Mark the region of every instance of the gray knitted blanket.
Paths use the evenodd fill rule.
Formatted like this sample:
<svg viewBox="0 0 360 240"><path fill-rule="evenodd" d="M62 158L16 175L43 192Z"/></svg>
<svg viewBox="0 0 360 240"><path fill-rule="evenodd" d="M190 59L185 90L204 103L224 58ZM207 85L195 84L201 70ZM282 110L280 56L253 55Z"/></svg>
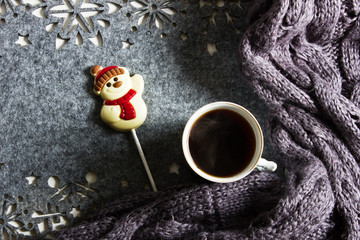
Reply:
<svg viewBox="0 0 360 240"><path fill-rule="evenodd" d="M199 186L173 188L162 192L137 195L120 199L79 225L66 229L59 233L58 239L360 239L360 171L358 163L360 159L360 38L359 1L343 0L275 0L273 1L256 1L249 15L249 27L240 44L239 51L239 62L241 71L246 77L260 96L267 102L272 112L270 119L270 131L273 143L281 157L288 171L284 180L273 174L256 172L242 180L229 184L210 184Z"/></svg>

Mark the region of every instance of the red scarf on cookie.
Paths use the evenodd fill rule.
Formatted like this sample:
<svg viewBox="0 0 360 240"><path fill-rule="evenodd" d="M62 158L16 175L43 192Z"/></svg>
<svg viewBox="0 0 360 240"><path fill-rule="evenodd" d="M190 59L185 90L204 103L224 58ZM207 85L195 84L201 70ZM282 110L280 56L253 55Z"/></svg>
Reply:
<svg viewBox="0 0 360 240"><path fill-rule="evenodd" d="M132 89L130 89L125 95L120 98L113 100L107 100L105 101L105 105L120 105L121 110L120 117L121 119L128 120L134 119L136 117L136 113L134 108L130 101L136 94L136 91Z"/></svg>

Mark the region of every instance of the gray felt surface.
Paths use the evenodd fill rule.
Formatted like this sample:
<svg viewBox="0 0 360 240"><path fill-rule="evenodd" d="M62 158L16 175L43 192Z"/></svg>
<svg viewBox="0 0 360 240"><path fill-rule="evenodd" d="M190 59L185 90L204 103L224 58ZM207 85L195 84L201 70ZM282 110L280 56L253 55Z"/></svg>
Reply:
<svg viewBox="0 0 360 240"><path fill-rule="evenodd" d="M0 54L2 95L0 105L1 116L0 121L0 217L1 237L29 234L37 238L51 236L56 229L72 223L87 212L116 197L149 190L150 185L133 140L131 134L115 132L103 123L99 115L103 100L92 92L93 78L89 72L91 67L98 64L102 66L118 65L127 67L132 74L139 74L144 77L145 87L143 98L148 108L148 120L136 131L159 190L179 184L189 184L205 182L188 167L183 156L181 146L181 134L187 120L195 110L208 103L221 100L235 102L249 109L258 119L265 132L265 147L263 156L267 159L277 161L266 132L268 113L264 103L253 93L239 73L236 60L237 46L245 27L245 16L249 3L229 0L219 1L120 1L92 0L97 4L88 10L97 13L88 20L82 17L86 8L81 8L85 2L72 0L34 1L0 0L1 11L0 20ZM61 6L73 18L58 17ZM65 43L61 49L56 49L56 38L63 39ZM211 55L207 48L208 44L215 44L217 51ZM100 46L95 45L90 39L97 36L102 39ZM162 30L155 25L156 15L161 19ZM145 23L139 25L139 18L149 13ZM178 173L168 168L174 163L179 166ZM116 12L109 14L110 4L116 4ZM19 38L25 38L26 46L17 43ZM75 18L80 23L70 30ZM10 223L15 219L20 224L15 227ZM43 17L34 16L39 11ZM98 177L89 180L88 176Z"/></svg>

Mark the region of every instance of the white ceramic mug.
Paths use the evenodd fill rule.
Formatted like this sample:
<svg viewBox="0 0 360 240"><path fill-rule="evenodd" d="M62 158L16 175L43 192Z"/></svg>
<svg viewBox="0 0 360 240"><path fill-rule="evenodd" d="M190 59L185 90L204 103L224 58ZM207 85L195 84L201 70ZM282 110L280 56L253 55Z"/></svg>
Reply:
<svg viewBox="0 0 360 240"><path fill-rule="evenodd" d="M253 171L255 167L262 171L275 171L277 167L276 163L261 158L264 143L263 136L261 128L259 124L255 118L248 110L241 106L234 103L228 102L215 102L204 106L198 110L191 116L186 125L183 132L182 141L182 146L184 155L190 167L200 176L210 181L223 183L236 181L243 178ZM233 111L241 116L249 123L255 136L255 151L250 162L243 170L239 172L234 175L227 177L220 177L212 175L204 171L197 166L194 161L190 151L189 145L190 133L194 125L197 121L199 119L207 113L216 110L223 110L221 109Z"/></svg>

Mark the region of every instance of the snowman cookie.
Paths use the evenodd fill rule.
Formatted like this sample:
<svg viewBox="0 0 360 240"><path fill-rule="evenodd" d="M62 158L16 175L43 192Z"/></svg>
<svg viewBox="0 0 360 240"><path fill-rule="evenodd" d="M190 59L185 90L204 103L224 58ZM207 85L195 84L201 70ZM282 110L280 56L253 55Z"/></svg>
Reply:
<svg viewBox="0 0 360 240"><path fill-rule="evenodd" d="M94 78L94 92L104 100L100 115L102 120L114 129L123 132L138 128L145 121L147 114L147 108L141 96L144 88L144 82L142 76L137 74L131 77L128 70L126 68L117 66L111 66L103 68L97 64L96 66L92 67L90 72Z"/></svg>

